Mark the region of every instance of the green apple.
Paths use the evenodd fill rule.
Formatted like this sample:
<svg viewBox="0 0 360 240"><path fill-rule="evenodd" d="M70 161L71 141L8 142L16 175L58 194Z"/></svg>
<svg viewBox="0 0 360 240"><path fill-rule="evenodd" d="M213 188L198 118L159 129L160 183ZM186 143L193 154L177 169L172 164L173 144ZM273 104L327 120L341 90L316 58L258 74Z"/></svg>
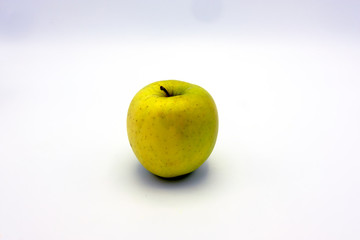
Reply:
<svg viewBox="0 0 360 240"><path fill-rule="evenodd" d="M214 100L206 90L199 86L185 82L176 80L166 80L152 83L143 88L135 95L130 104L127 117L127 131L130 144L137 158L144 167L152 173L161 177L168 178L179 176L192 172L202 165L210 155L215 145L218 131L218 115L216 106Z"/></svg>

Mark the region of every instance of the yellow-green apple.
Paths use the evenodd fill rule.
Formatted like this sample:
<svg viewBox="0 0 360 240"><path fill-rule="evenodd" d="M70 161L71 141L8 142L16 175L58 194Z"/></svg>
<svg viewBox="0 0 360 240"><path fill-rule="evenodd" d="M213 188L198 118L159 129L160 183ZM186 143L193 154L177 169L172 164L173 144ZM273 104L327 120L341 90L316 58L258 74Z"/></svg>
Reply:
<svg viewBox="0 0 360 240"><path fill-rule="evenodd" d="M127 117L127 131L130 144L137 158L144 167L152 173L161 177L170 178L186 174L195 170L203 164L211 154L216 142L218 130L218 115L216 106L214 100L206 90L199 86L185 82L176 80L166 80L152 83L146 86L135 95L130 104Z"/></svg>

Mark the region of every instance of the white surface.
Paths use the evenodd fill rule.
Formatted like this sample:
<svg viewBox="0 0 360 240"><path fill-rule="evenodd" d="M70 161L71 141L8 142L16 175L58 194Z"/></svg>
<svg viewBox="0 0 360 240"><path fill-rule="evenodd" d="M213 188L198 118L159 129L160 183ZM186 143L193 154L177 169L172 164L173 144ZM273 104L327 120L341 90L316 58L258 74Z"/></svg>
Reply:
<svg viewBox="0 0 360 240"><path fill-rule="evenodd" d="M192 44L164 45L144 45L118 44L8 44L2 46L1 70L0 147L0 239L111 239L148 237L152 239L172 237L176 239L208 237L215 238L274 239L359 239L359 203L359 118L359 45L347 46L343 44L298 46L267 44L205 44L192 42ZM199 170L179 181L166 181L153 176L144 170L135 158L128 143L126 132L126 118L127 108L134 94L148 82L169 78L181 79L201 85L212 94L218 106L220 125L218 141L211 157Z"/></svg>
<svg viewBox="0 0 360 240"><path fill-rule="evenodd" d="M204 1L174 1L175 6L158 0L152 9L145 2L133 1L127 5L118 1L88 4L80 1L75 5L65 0L63 6L37 1L35 5L6 0L0 7L0 108L0 240L39 239L63 240L128 239L293 239L360 240L360 174L360 48L358 4L354 1L306 1L287 3L278 0L275 5L211 0L213 7L203 8ZM220 121L218 140L210 159L195 172L180 180L168 181L153 176L143 169L136 159L128 143L126 131L127 108L134 94L146 84L162 79L179 79L200 85L209 91L217 103Z"/></svg>

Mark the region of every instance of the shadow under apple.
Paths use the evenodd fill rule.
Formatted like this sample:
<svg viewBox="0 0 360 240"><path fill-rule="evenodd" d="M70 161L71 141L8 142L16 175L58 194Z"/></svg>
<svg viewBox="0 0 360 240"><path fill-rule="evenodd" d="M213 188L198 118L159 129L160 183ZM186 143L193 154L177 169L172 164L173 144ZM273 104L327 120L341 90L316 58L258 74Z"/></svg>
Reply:
<svg viewBox="0 0 360 240"><path fill-rule="evenodd" d="M191 173L176 177L172 178L163 178L155 175L146 170L140 163L136 164L135 172L141 184L154 188L167 189L191 188L195 187L205 182L209 171L208 160L198 168L198 169Z"/></svg>

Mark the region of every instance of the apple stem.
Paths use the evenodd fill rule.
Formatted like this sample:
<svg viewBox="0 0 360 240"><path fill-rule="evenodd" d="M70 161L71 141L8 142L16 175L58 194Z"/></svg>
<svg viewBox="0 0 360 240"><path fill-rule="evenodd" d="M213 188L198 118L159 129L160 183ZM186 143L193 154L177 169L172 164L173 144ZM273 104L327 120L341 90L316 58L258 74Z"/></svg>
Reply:
<svg viewBox="0 0 360 240"><path fill-rule="evenodd" d="M170 95L166 89L162 86L160 86L160 90L161 90L165 92L167 97L170 97Z"/></svg>

